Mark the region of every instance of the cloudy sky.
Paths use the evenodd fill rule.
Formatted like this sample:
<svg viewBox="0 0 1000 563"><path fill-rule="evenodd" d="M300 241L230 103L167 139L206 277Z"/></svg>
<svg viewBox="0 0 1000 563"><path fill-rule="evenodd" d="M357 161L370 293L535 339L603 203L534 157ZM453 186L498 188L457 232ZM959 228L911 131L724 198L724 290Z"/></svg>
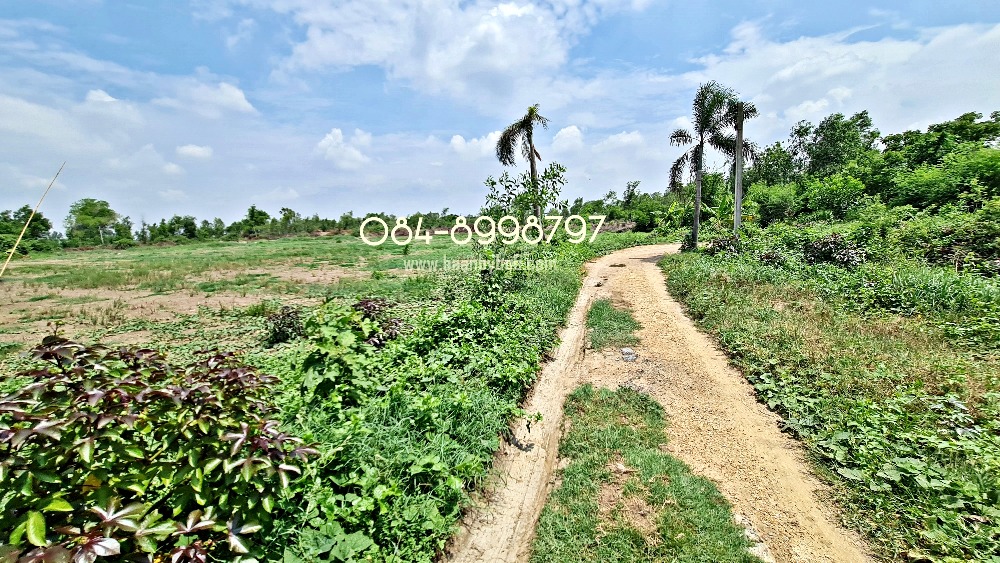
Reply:
<svg viewBox="0 0 1000 563"><path fill-rule="evenodd" d="M1000 3L993 0L885 2L602 0L63 0L0 0L0 210L35 202L62 161L67 167L41 210L60 224L71 202L84 197L105 199L136 222L183 214L234 221L253 203L273 213L282 207L334 217L344 212L442 210L475 213L484 199L483 179L503 172L493 153L498 132L536 102L552 125L536 135L544 165L555 160L567 166L570 181L563 196L595 198L637 179L645 191L664 190L670 164L682 151L667 144L669 132L686 124L694 91L701 82L716 79L755 102L763 115L747 124L747 137L762 144L785 138L794 122L867 109L883 133L923 127L972 111L1000 110Z"/></svg>

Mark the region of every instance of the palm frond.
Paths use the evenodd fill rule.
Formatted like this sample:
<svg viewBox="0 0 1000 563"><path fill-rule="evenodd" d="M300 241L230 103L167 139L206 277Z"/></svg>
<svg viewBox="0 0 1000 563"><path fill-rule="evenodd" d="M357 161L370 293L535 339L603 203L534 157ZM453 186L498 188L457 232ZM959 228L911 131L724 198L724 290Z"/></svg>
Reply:
<svg viewBox="0 0 1000 563"><path fill-rule="evenodd" d="M670 145L675 146L683 146L692 143L694 139L691 133L685 129L677 128L670 136Z"/></svg>
<svg viewBox="0 0 1000 563"><path fill-rule="evenodd" d="M714 81L711 81L700 86L696 94L693 105L694 129L697 134L707 134L713 130L725 126L729 119L729 107L736 98L734 91Z"/></svg>
<svg viewBox="0 0 1000 563"><path fill-rule="evenodd" d="M747 142L745 139L744 144L744 158L747 163L751 164L756 163L760 154L760 148L758 144L751 142Z"/></svg>
<svg viewBox="0 0 1000 563"><path fill-rule="evenodd" d="M737 149L737 142L735 134L729 134L717 131L713 131L708 137L708 142L712 147L721 152L728 159L734 159Z"/></svg>
<svg viewBox="0 0 1000 563"><path fill-rule="evenodd" d="M537 151L532 149L533 128L537 124L547 129L549 120L538 113L538 103L528 107L527 113L517 121L508 126L502 133L496 145L496 156L503 166L514 166L516 159L516 154L519 148L522 155L525 159L531 161L533 157L542 160Z"/></svg>
<svg viewBox="0 0 1000 563"><path fill-rule="evenodd" d="M515 164L515 155L519 144L524 133L520 128L521 122L519 121L507 127L501 134L496 146L496 155L501 164L505 166L511 166Z"/></svg>
<svg viewBox="0 0 1000 563"><path fill-rule="evenodd" d="M539 104L536 103L528 108L528 111L524 118L531 123L536 123L547 129L549 120L538 113Z"/></svg>
<svg viewBox="0 0 1000 563"><path fill-rule="evenodd" d="M670 177L669 190L675 190L683 185L683 177L685 168L687 168L692 158L695 149L693 149L686 152L675 161L670 170Z"/></svg>

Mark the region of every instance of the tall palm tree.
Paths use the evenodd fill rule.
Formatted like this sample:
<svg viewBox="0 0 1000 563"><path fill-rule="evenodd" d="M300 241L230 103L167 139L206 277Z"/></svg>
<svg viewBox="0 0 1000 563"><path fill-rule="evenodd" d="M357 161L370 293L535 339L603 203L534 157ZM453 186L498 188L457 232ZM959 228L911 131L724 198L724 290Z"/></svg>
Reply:
<svg viewBox="0 0 1000 563"><path fill-rule="evenodd" d="M507 127L500 136L496 146L496 156L503 166L511 166L515 164L515 157L519 144L523 157L529 161L532 194L535 205L534 213L540 220L542 211L537 200L538 178L536 160L541 160L541 156L536 149L533 140L534 125L540 125L546 129L549 121L538 113L538 103L528 107L527 113L521 118Z"/></svg>
<svg viewBox="0 0 1000 563"><path fill-rule="evenodd" d="M734 115L731 108L737 97L734 92L714 81L700 85L693 102L693 132L683 129L677 129L670 135L670 145L681 146L697 143L692 148L677 159L671 168L670 177L670 189L677 189L682 183L684 170L687 168L694 172L696 185L694 209L694 218L691 236L693 245L697 247L701 213L702 193L703 160L706 144L721 149L729 144L724 131L732 121Z"/></svg>
<svg viewBox="0 0 1000 563"><path fill-rule="evenodd" d="M734 158L734 198L735 202L734 211L734 235L738 237L742 219L743 185L743 171L744 159L754 158L755 152L752 144L744 143L744 121L758 116L758 111L752 102L735 99L730 106L730 120L735 131L735 137L733 145L722 151Z"/></svg>

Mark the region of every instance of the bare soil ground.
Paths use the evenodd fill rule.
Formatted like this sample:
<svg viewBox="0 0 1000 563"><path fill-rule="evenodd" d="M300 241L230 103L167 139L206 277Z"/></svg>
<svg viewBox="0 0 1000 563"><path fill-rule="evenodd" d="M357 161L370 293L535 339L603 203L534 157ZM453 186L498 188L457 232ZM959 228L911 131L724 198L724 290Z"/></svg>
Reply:
<svg viewBox="0 0 1000 563"><path fill-rule="evenodd" d="M540 412L544 419L516 432L517 442L529 448L505 445L496 458L501 482L477 510L470 511L446 559L450 561L514 562L528 560L536 522L554 482L559 440L562 433L562 409L566 396L581 383L610 387L628 384L651 395L665 407L669 422L667 450L690 466L694 472L711 479L732 505L737 519L760 539L755 554L781 562L850 562L871 560L862 539L842 527L825 485L812 474L800 444L778 430L778 417L756 401L753 389L707 336L698 331L667 291L657 262L665 252L677 252L676 244L633 248L611 254L589 264L586 279L572 311L554 360L547 364L525 408L529 413ZM636 362L625 362L619 350L587 351L586 313L594 298L609 298L620 306L627 307L642 325Z"/></svg>
<svg viewBox="0 0 1000 563"><path fill-rule="evenodd" d="M219 309L243 308L269 298L279 299L286 304L306 304L318 301L303 294L289 294L280 287L248 290L224 289L210 293L191 287L159 293L132 287L120 289L101 288L85 289L54 287L35 280L40 276L23 276L18 280L4 279L0 286L0 329L4 334L4 340L28 345L37 343L44 334L51 332L47 324L56 319L63 323L61 331L71 338L88 329L101 326L116 326L132 319L167 322L180 314L195 314L200 308ZM366 272L327 265L312 269L277 263L273 266L242 270L230 269L209 271L189 282L222 282L246 275L268 276L299 286L335 284L340 279L358 278L370 275ZM122 331L108 338L108 343L133 344L140 343L145 331ZM66 262L35 260L32 265L47 263L66 268ZM9 271L16 273L16 266Z"/></svg>

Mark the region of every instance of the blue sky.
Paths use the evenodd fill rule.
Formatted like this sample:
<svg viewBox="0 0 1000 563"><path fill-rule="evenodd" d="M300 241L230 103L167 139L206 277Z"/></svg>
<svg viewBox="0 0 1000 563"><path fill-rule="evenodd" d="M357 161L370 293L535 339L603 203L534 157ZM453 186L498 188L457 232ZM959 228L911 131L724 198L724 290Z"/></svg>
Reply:
<svg viewBox="0 0 1000 563"><path fill-rule="evenodd" d="M990 0L960 2L790 2L776 0L697 2L642 0L181 0L168 1L0 0L0 210L35 202L62 160L68 165L41 210L60 224L72 202L85 196L103 199L136 222L183 214L234 221L253 203L273 213L285 205L305 214L335 217L344 212L442 210L475 213L484 198L483 179L504 171L492 154L498 132L536 102L552 124L536 136L544 165L555 159L569 168L564 198L595 198L637 179L645 191L664 190L670 165L683 149L667 146L669 132L687 123L691 99L699 83L716 79L756 103L762 115L747 124L747 136L761 145L785 138L794 122L867 109L882 132L919 128L974 110L987 114L1000 106L1000 3Z"/></svg>

